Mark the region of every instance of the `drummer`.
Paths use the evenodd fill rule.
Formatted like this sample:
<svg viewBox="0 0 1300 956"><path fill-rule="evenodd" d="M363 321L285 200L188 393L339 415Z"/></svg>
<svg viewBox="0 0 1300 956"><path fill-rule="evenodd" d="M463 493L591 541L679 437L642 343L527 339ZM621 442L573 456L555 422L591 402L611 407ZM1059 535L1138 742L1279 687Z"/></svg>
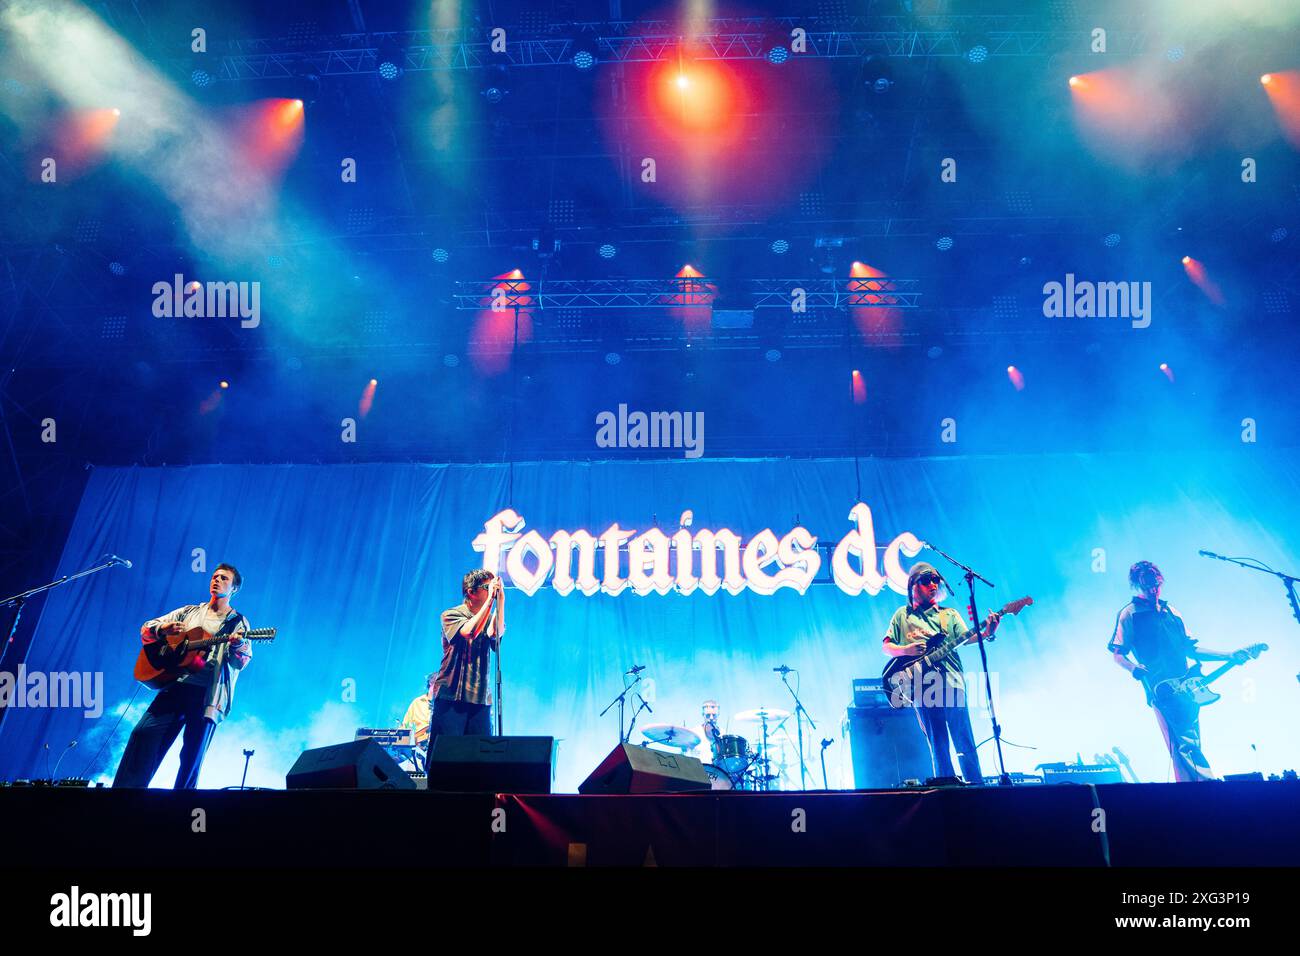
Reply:
<svg viewBox="0 0 1300 956"><path fill-rule="evenodd" d="M725 734L718 722L720 711L718 702L710 697L701 703L701 724L691 729L700 737L701 742L691 755L708 764L715 764L718 750L718 739Z"/></svg>

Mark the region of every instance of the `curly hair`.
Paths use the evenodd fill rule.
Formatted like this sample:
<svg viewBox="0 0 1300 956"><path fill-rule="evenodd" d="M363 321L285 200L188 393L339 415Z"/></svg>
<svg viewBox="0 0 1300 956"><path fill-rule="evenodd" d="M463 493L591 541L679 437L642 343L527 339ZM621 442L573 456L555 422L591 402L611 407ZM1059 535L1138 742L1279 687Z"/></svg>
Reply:
<svg viewBox="0 0 1300 956"><path fill-rule="evenodd" d="M1146 560L1140 560L1132 565L1129 571L1129 579L1131 587L1138 590L1142 589L1140 582L1141 578L1149 572L1154 574L1159 581L1163 582L1164 578L1160 570L1153 562Z"/></svg>
<svg viewBox="0 0 1300 956"><path fill-rule="evenodd" d="M465 574L462 581L462 592L463 596L468 597L469 593L477 588L482 584L491 580L495 577L492 573L484 569L480 568L471 571Z"/></svg>

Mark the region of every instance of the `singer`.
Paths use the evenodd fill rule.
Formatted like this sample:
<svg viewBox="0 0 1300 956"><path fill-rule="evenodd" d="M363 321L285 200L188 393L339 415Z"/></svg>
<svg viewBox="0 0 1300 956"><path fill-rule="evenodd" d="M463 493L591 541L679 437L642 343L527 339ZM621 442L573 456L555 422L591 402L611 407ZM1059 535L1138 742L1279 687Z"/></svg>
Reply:
<svg viewBox="0 0 1300 956"><path fill-rule="evenodd" d="M197 627L213 635L223 631L242 635L208 653L202 669L187 673L160 691L132 731L115 776L113 787L148 787L166 754L183 728L184 732L175 789L196 789L201 765L217 725L230 713L235 681L252 656L251 642L241 637L249 629L243 616L228 601L242 586L242 575L233 565L222 563L215 568L210 584L210 598L206 604L185 606L145 623L141 629L142 644L151 644L166 634L182 633Z"/></svg>
<svg viewBox="0 0 1300 956"><path fill-rule="evenodd" d="M438 735L487 735L491 733L490 711L492 703L489 680L490 652L498 649L505 630L505 595L500 580L487 570L478 569L467 572L462 581L463 603L444 611L441 616L442 640L442 661L434 683L429 743L430 752Z"/></svg>

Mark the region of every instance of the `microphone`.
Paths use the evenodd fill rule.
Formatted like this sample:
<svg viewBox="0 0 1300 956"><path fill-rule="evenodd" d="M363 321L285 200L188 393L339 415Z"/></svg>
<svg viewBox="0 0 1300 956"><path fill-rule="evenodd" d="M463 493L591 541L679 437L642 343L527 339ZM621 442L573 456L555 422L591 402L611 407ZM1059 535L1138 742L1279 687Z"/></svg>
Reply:
<svg viewBox="0 0 1300 956"><path fill-rule="evenodd" d="M834 740L829 738L824 738L821 742L821 746L823 750L825 749L834 743Z"/></svg>
<svg viewBox="0 0 1300 956"><path fill-rule="evenodd" d="M1198 553L1200 556L1218 559L1223 560L1222 556L1210 551L1203 550L1199 550Z"/></svg>
<svg viewBox="0 0 1300 956"><path fill-rule="evenodd" d="M785 665L783 665L773 668L773 671L778 673L785 674L789 673L793 669Z"/></svg>
<svg viewBox="0 0 1300 956"><path fill-rule="evenodd" d="M133 568L133 562L122 558L114 554L108 554L104 556L112 563L121 565L128 569Z"/></svg>
<svg viewBox="0 0 1300 956"><path fill-rule="evenodd" d="M634 665L631 669L625 672L625 674L630 675L634 675L646 669L645 665Z"/></svg>

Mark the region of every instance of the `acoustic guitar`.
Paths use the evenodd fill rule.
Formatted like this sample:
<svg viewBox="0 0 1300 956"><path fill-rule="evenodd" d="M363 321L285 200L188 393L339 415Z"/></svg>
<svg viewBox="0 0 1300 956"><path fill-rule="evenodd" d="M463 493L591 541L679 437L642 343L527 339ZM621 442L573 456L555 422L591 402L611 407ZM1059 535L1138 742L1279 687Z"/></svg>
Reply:
<svg viewBox="0 0 1300 956"><path fill-rule="evenodd" d="M162 689L186 674L201 671L206 664L208 651L212 648L239 638L237 634L210 635L202 627L194 627L183 633L161 635L158 640L143 646L137 659L134 670L134 678L152 689ZM271 627L250 630L242 635L244 639L255 641L272 641L275 637L278 629Z"/></svg>

